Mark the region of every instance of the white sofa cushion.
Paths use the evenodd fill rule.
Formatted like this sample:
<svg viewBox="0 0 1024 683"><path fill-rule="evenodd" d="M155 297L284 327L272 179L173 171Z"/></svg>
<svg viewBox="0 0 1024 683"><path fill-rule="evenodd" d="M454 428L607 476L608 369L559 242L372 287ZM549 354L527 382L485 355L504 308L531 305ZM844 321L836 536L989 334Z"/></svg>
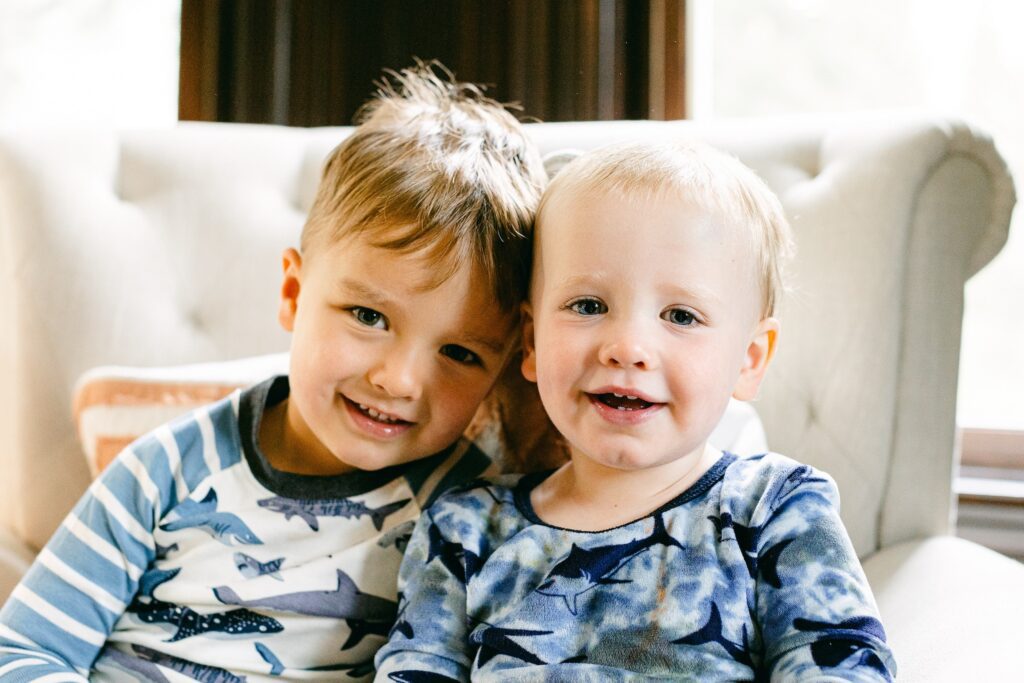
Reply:
<svg viewBox="0 0 1024 683"><path fill-rule="evenodd" d="M1020 681L1023 671L1020 649L1024 633L1024 565L973 543L949 535L927 539L897 544L883 549L864 562L864 568L877 601L890 644L897 657L900 681L930 683L937 681Z"/></svg>

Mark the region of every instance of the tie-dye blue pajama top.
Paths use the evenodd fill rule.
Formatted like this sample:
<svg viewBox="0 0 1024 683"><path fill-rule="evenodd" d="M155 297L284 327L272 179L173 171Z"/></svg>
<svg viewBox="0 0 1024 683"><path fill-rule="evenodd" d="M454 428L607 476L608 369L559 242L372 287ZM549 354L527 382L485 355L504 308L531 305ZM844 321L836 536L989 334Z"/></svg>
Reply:
<svg viewBox="0 0 1024 683"><path fill-rule="evenodd" d="M550 526L539 519L530 505L530 492L547 473L482 481L441 498L421 516L407 549L399 577L399 615L387 645L377 653L377 680L410 681L478 680L615 681L663 679L705 681L772 680L891 681L896 669L870 589L838 512L838 491L829 475L774 453L742 459L726 453L690 488L648 516L609 530L589 533Z"/></svg>

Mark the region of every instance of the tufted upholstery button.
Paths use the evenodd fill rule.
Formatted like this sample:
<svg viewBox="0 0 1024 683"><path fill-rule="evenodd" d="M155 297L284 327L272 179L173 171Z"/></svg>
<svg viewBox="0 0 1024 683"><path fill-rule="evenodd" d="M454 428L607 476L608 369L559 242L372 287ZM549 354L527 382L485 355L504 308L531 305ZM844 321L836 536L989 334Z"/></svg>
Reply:
<svg viewBox="0 0 1024 683"><path fill-rule="evenodd" d="M184 316L184 320L188 326L198 331L205 331L207 326L202 313L199 308L192 308L187 311Z"/></svg>

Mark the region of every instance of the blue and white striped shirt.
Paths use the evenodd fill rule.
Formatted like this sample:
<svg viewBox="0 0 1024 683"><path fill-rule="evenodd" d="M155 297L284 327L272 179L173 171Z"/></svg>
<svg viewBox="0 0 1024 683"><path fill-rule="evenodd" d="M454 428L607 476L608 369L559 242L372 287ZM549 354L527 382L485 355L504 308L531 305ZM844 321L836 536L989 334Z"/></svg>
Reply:
<svg viewBox="0 0 1024 683"><path fill-rule="evenodd" d="M406 541L421 510L441 491L489 471L490 459L464 440L445 451L408 465L325 478L274 471L258 449L256 436L264 409L288 397L288 379L280 376L191 413L139 439L118 456L87 491L41 553L0 612L0 681L175 680L182 676L209 681L238 681L280 676L305 680L368 679L373 673L372 659L394 621L397 606L396 577Z"/></svg>

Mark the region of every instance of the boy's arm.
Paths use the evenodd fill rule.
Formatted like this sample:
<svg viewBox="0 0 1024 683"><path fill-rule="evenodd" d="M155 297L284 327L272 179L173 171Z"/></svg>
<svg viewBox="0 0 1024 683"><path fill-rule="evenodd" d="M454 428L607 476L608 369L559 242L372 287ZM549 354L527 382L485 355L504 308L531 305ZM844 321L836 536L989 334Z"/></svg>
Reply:
<svg viewBox="0 0 1024 683"><path fill-rule="evenodd" d="M465 554L462 545L450 539L446 529L436 521L444 519L445 502L443 498L421 515L405 552L398 579L399 605L396 623L391 631L389 642L376 654L377 680L421 680L410 672L430 672L432 681L469 681L472 661L467 635Z"/></svg>
<svg viewBox="0 0 1024 683"><path fill-rule="evenodd" d="M838 512L839 493L830 477L808 467L801 467L791 472L779 486L757 542L756 611L764 641L765 665L771 672L771 680L890 681L895 675L895 661L886 641L872 593Z"/></svg>
<svg viewBox="0 0 1024 683"><path fill-rule="evenodd" d="M171 464L162 440L148 436L124 450L102 473L67 516L0 611L0 681L31 681L55 674L54 681L84 680L113 628L138 591L140 577L156 554L152 530L167 509L176 502L176 490L184 485L174 477L181 469ZM168 429L166 436L174 441Z"/></svg>

